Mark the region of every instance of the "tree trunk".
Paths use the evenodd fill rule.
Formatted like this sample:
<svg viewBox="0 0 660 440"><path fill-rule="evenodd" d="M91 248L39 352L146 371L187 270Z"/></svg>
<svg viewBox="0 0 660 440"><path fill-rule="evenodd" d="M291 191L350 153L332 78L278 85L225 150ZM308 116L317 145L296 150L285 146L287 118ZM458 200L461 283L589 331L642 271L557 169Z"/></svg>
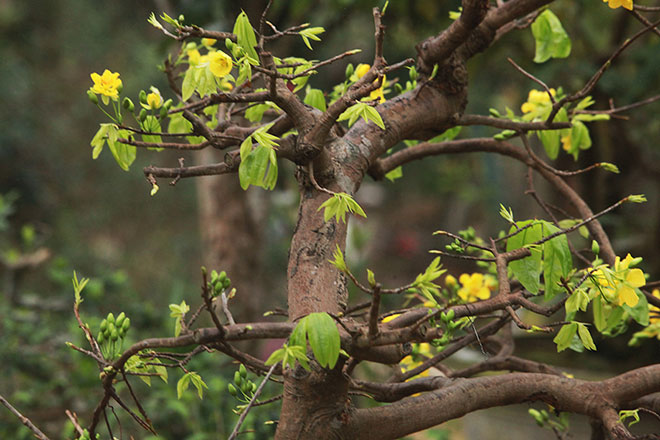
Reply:
<svg viewBox="0 0 660 440"><path fill-rule="evenodd" d="M250 199L259 194L247 194L240 186L236 175L220 175L204 177L196 180L198 192L199 218L202 243L203 265L210 270L226 271L234 286L242 286L232 304L232 310L238 312L236 318L246 322L258 320L263 310L265 300L261 272L261 257L259 250L263 248L260 233L262 229L260 222L261 215L251 206ZM219 162L223 160L221 152L205 149L195 156L197 163L204 164Z"/></svg>

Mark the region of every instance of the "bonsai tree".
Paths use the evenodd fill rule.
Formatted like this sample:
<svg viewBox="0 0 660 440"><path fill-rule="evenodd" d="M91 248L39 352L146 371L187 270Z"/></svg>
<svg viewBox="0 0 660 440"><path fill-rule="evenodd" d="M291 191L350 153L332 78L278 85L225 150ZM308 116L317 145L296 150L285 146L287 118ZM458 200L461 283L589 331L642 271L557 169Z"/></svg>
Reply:
<svg viewBox="0 0 660 440"><path fill-rule="evenodd" d="M108 117L91 141L93 159L107 146L121 168L128 171L139 150L148 155L164 149L187 151L213 149L225 152L223 162L189 166L182 161L169 168L150 166L143 169L154 196L165 181L233 173L244 190L251 186L274 189L282 170L294 170L300 196L297 223L289 245L285 321L238 322L231 314L231 299L242 287L232 285L229 273L202 268L201 305L195 309L184 302L169 305L176 325L173 335L144 339L127 348L121 344L132 323L124 314L107 316L98 329L90 328L79 315L86 280L74 277L75 315L90 346L72 347L97 361L104 395L86 421L71 418L81 438L97 438L109 404L116 401L144 430L156 432L131 383L144 374L165 377L180 369L176 392L183 393L191 386L203 397L205 379L186 366L189 359L205 350L231 357L241 364L227 393L244 400L232 439L238 434L242 421L256 403L278 405L280 398L259 399L265 384L275 379L282 402L275 439L396 439L481 409L526 402L551 404L552 410L529 409L535 421L563 436L565 413L583 414L592 420L593 438L635 438L626 425L641 413L659 411L660 365L654 364L596 382L575 379L555 366L516 356L512 329L548 335L558 350L597 350L592 334L617 337L627 325L641 325L632 342L660 335L658 283L639 267L642 258L618 253L598 219L626 203L644 203L644 195L631 195L596 213L565 178L584 172L619 172L614 164L600 162L579 170L560 170L552 162L568 155L576 158L592 146L590 129L625 111L653 101L658 97L620 107L605 107L590 96L596 85L623 52L646 34L658 33L657 24L645 17L659 8L635 5L631 1L604 0L603 8L626 8L638 27L577 90L549 84L509 59L513 69L536 84L518 110L492 108L479 115L465 113L470 82L467 67L475 56L490 49L506 33L533 33L536 63L559 62L571 53L571 39L552 9L552 0L463 0L450 25L417 44L410 58L387 62L382 53L388 39L382 20L388 8L373 8L374 46L359 48L374 54L370 65L348 63L360 51L351 49L320 62L271 51L273 41L300 37L308 48L322 44L324 28L303 24L282 30L268 20L270 3L258 18L239 14L231 31L210 31L166 14L150 16L149 22L178 45L161 66L171 90L166 92L147 86L135 100L122 95L122 76L110 70L93 74L89 97ZM401 286L386 286L372 270L358 275L345 260L347 227L353 216L368 217L355 198L364 179L396 180L410 161L475 152L490 153L524 165L528 171L526 190L546 214L544 218L518 218L510 207L501 205L501 234L483 238L473 229L434 232L446 241L415 278ZM345 79L328 91L310 87L308 79L335 65L346 66ZM237 348L238 341L281 339L287 340L265 360ZM470 345L486 355L464 368L450 368L444 362ZM567 202L570 212L554 209L533 186L540 180ZM454 258L474 263L474 273L447 275L441 263ZM390 366L390 377L367 378L357 373L364 362ZM471 137L471 126L490 127L490 137ZM384 404L367 408L357 403L356 393ZM201 313L209 314L213 327L195 325ZM387 311L381 303L384 297L398 306ZM184 358L170 353L185 347L190 350ZM351 285L363 298L348 298ZM38 438L47 437L26 419ZM247 371L265 376L258 382ZM590 243L586 251L573 243ZM534 315L548 317L540 325Z"/></svg>

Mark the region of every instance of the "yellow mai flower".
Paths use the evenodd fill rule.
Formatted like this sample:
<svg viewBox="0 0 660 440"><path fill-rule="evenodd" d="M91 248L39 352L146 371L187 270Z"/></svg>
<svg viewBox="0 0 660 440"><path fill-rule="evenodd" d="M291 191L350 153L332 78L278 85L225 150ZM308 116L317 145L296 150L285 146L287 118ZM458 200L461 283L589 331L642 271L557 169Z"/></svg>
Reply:
<svg viewBox="0 0 660 440"><path fill-rule="evenodd" d="M356 80L360 78L366 74L369 70L371 66L368 64L359 64L356 68L354 73Z"/></svg>
<svg viewBox="0 0 660 440"><path fill-rule="evenodd" d="M417 344L413 344L412 354L405 357L400 361L399 365L404 373L417 367L423 363L422 356L426 358L431 358L433 355L430 343L421 343ZM429 376L431 369L427 369L418 375L407 380L410 380L416 378ZM419 359L417 361L413 358Z"/></svg>
<svg viewBox="0 0 660 440"><path fill-rule="evenodd" d="M615 260L614 270L607 276L604 268L594 271L592 275L597 281L599 289L608 300L612 301L619 306L625 304L633 308L638 303L639 299L634 289L644 286L646 282L644 274L642 270L637 268L629 268L630 264L634 259L629 253L623 261L617 256Z"/></svg>
<svg viewBox="0 0 660 440"><path fill-rule="evenodd" d="M203 57L197 49L194 49L187 51L188 60L190 65L198 65L204 62L206 62L206 56Z"/></svg>
<svg viewBox="0 0 660 440"><path fill-rule="evenodd" d="M489 282L483 274L479 273L474 273L470 275L465 273L458 278L462 286L458 291L458 294L461 299L466 302L473 302L479 299L483 300L489 298L491 292L489 288Z"/></svg>
<svg viewBox="0 0 660 440"><path fill-rule="evenodd" d="M218 40L211 38L202 38L201 41L202 44L207 47L213 46L216 42Z"/></svg>
<svg viewBox="0 0 660 440"><path fill-rule="evenodd" d="M232 60L230 56L221 51L215 51L208 54L209 64L209 68L214 76L221 78L227 75L231 71L232 67Z"/></svg>
<svg viewBox="0 0 660 440"><path fill-rule="evenodd" d="M122 82L119 77L119 73L112 73L106 68L101 76L97 73L93 73L90 75L94 84L91 89L93 93L102 95L103 100L107 105L108 98L115 100L117 100L119 96L119 92L122 86Z"/></svg>
<svg viewBox="0 0 660 440"><path fill-rule="evenodd" d="M570 151L572 147L571 136L569 133L568 135L561 137L562 148L567 152L569 152Z"/></svg>
<svg viewBox="0 0 660 440"><path fill-rule="evenodd" d="M146 98L147 102L146 104L142 103L141 105L148 110L153 109L157 109L161 107L163 103L163 99L160 92L157 88L152 86L150 89L151 93L148 94Z"/></svg>
<svg viewBox="0 0 660 440"><path fill-rule="evenodd" d="M660 323L660 308L659 308L655 306L651 305L649 307L649 319L650 323L654 324L656 323ZM660 299L660 289L654 289L652 292L653 296Z"/></svg>
<svg viewBox="0 0 660 440"><path fill-rule="evenodd" d="M382 323L386 323L393 320L401 315L399 314L392 314L382 319Z"/></svg>
<svg viewBox="0 0 660 440"><path fill-rule="evenodd" d="M452 287L456 285L457 285L457 281L455 277L451 275L447 275L445 279L445 285L448 287Z"/></svg>
<svg viewBox="0 0 660 440"><path fill-rule="evenodd" d="M551 102L548 93L545 91L541 91L533 89L529 93L527 102L522 104L521 109L523 113L530 113L535 111L541 106L547 105ZM549 90L553 97L557 94L553 87Z"/></svg>
<svg viewBox="0 0 660 440"><path fill-rule="evenodd" d="M631 0L603 0L603 2L607 2L609 7L613 9L619 8L620 7L624 7L624 8L629 10L633 10L633 1Z"/></svg>

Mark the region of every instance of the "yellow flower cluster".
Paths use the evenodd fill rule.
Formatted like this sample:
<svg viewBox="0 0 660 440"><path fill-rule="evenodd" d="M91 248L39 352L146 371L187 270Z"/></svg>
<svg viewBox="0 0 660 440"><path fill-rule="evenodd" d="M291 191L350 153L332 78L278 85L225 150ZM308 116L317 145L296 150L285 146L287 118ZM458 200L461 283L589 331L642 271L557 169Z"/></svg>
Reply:
<svg viewBox="0 0 660 440"><path fill-rule="evenodd" d="M382 80L381 85L378 89L374 90L370 93L369 100L373 101L377 100L381 103L386 100L384 96L384 90L386 82L386 76L383 76ZM356 68L354 74L354 79L356 80L361 78L369 71L371 66L367 64L359 64Z"/></svg>
<svg viewBox="0 0 660 440"><path fill-rule="evenodd" d="M189 63L192 66L200 66L207 63L210 70L216 77L221 78L229 74L233 66L231 57L222 51L209 51L209 53L205 55L201 55L197 48L187 51Z"/></svg>
<svg viewBox="0 0 660 440"><path fill-rule="evenodd" d="M629 267L634 259L629 253L623 261L617 255L613 271L604 267L597 270L592 273L594 287L608 300L619 306L625 304L631 307L637 305L639 299L634 289L644 286L646 282L644 274L641 269Z"/></svg>
<svg viewBox="0 0 660 440"><path fill-rule="evenodd" d="M624 8L629 10L633 10L633 0L603 0L603 2L606 2L610 8L615 9L620 7L624 7Z"/></svg>
<svg viewBox="0 0 660 440"><path fill-rule="evenodd" d="M90 90L95 94L101 94L105 104L109 98L116 100L119 98L119 93L122 87L122 82L119 77L119 73L113 73L106 68L101 76L97 73L93 73L90 75L93 82L94 83Z"/></svg>
<svg viewBox="0 0 660 440"><path fill-rule="evenodd" d="M457 292L459 297L466 302L474 302L478 300L484 300L489 298L491 294L491 290L495 288L496 284L494 279L490 276L485 276L480 273L469 274L465 273L458 278L461 285ZM446 283L451 281L447 276Z"/></svg>
<svg viewBox="0 0 660 440"><path fill-rule="evenodd" d="M533 89L529 91L527 102L522 104L521 109L523 113L529 113L536 112L540 107L549 105L550 101L550 97L546 91L541 91ZM553 97L556 96L556 92L554 88L551 88L550 91Z"/></svg>

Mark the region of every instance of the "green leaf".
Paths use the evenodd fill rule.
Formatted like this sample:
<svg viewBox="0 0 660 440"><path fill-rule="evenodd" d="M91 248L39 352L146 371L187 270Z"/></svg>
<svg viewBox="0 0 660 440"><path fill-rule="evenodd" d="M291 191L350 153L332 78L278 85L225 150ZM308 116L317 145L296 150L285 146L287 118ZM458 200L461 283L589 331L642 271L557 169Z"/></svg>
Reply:
<svg viewBox="0 0 660 440"><path fill-rule="evenodd" d="M625 304L621 306L636 322L643 326L649 326L649 306L646 298L644 294L638 289L634 289L639 299L638 303L633 308Z"/></svg>
<svg viewBox="0 0 660 440"><path fill-rule="evenodd" d="M594 343L590 333L586 325L582 323L577 323L578 326L577 329L580 340L586 349L589 350L595 351L596 347Z"/></svg>
<svg viewBox="0 0 660 440"><path fill-rule="evenodd" d="M557 346L557 351L560 352L564 350L570 346L575 335L577 331L578 324L574 322L572 323L563 325L553 341Z"/></svg>
<svg viewBox="0 0 660 440"><path fill-rule="evenodd" d="M195 66L190 66L185 73L184 78L182 84L182 100L186 101L192 96L194 92L196 87L195 76Z"/></svg>
<svg viewBox="0 0 660 440"><path fill-rule="evenodd" d="M136 158L136 147L119 142L117 138L128 138L131 133L127 130L109 130L108 135L108 146L115 160L124 171L128 171L130 166Z"/></svg>
<svg viewBox="0 0 660 440"><path fill-rule="evenodd" d="M334 216L337 222L341 221L345 223L346 221L345 217L347 212L356 214L366 218L366 214L364 211L350 195L343 193L335 193L320 206L317 211L324 209L324 221L327 222Z"/></svg>
<svg viewBox="0 0 660 440"><path fill-rule="evenodd" d="M78 307L83 301L81 294L83 290L89 281L89 279L84 277L78 280L77 275L74 269L73 274L72 282L74 290L75 304Z"/></svg>
<svg viewBox="0 0 660 440"><path fill-rule="evenodd" d="M428 300L433 302L437 302L433 295L439 296L439 286L433 282L446 272L440 263L440 257L436 257L429 265L424 272L418 275L411 285L411 290L418 292Z"/></svg>
<svg viewBox="0 0 660 440"><path fill-rule="evenodd" d="M375 276L374 272L369 269L367 269L367 276L369 284L372 288L376 286Z"/></svg>
<svg viewBox="0 0 660 440"><path fill-rule="evenodd" d="M636 423L640 422L639 411L639 407L638 409L632 410L625 410L619 411L619 419L621 423L625 423L623 422L628 418L633 418L633 420L628 423L629 427Z"/></svg>
<svg viewBox="0 0 660 440"><path fill-rule="evenodd" d="M315 89L308 86L306 90L306 95L304 101L304 103L321 111L325 112L327 108L325 98L322 91L319 89Z"/></svg>
<svg viewBox="0 0 660 440"><path fill-rule="evenodd" d="M446 130L439 135L429 139L428 143L436 143L448 141L452 140L458 136L461 131L463 127L461 126L456 126Z"/></svg>
<svg viewBox="0 0 660 440"><path fill-rule="evenodd" d="M400 178L403 177L402 166L398 166L389 172L385 174L385 178L389 180L390 182L394 182L395 180Z"/></svg>
<svg viewBox="0 0 660 440"><path fill-rule="evenodd" d="M338 118L337 121L349 120L348 121L349 128L361 117L367 122L371 121L372 122L385 131L385 125L378 111L365 102L358 102L344 111Z"/></svg>
<svg viewBox="0 0 660 440"><path fill-rule="evenodd" d="M566 235L559 235L543 244L543 270L545 282L545 300L550 299L560 292L561 288L559 287L560 279L567 277L572 268L572 259ZM544 236L550 235L560 231L557 227L547 222L543 222L544 232Z"/></svg>
<svg viewBox="0 0 660 440"><path fill-rule="evenodd" d="M333 260L329 260L337 269L343 272L348 272L348 269L342 252L338 244L333 254Z"/></svg>
<svg viewBox="0 0 660 440"><path fill-rule="evenodd" d="M585 150L590 148L592 144L588 128L582 122L573 120L573 126L570 132L570 147L567 153L573 155L574 159L577 160L580 151Z"/></svg>
<svg viewBox="0 0 660 440"><path fill-rule="evenodd" d="M236 36L238 45L243 48L243 49L249 57L258 62L258 56L255 49L257 43L255 34L249 19L244 11L241 11L236 20L233 30L233 32Z"/></svg>
<svg viewBox="0 0 660 440"><path fill-rule="evenodd" d="M519 260L512 261L509 266L513 274L527 290L534 294L538 293L540 285L539 280L542 267L542 252L537 246L530 249L531 255ZM509 238L507 242L507 252L512 250L521 248L538 241L543 237L543 224L534 220L516 222L516 226L512 226L509 232L510 234L515 232L520 228L522 230ZM530 224L534 224L532 226L524 227Z"/></svg>
<svg viewBox="0 0 660 440"><path fill-rule="evenodd" d="M542 130L535 132L541 141L549 158L553 160L557 158L559 151L560 143L562 135L566 130ZM562 107L558 112L553 122L568 122L568 116L566 110ZM548 104L547 108L547 112L549 115L550 107ZM547 115L543 116L547 118Z"/></svg>
<svg viewBox="0 0 660 440"><path fill-rule="evenodd" d="M299 34L302 38L306 46L311 50L313 50L309 41L310 39L316 41L320 41L319 35L326 30L322 27L309 27L311 28L306 28L299 31Z"/></svg>
<svg viewBox="0 0 660 440"><path fill-rule="evenodd" d="M262 187L262 188L272 190L275 186L277 179L278 169L275 151L271 148L263 145L258 145L255 149L248 153L239 165L239 178L241 187L245 190L251 185Z"/></svg>
<svg viewBox="0 0 660 440"><path fill-rule="evenodd" d="M202 379L200 375L195 372L190 372L186 374L190 376L190 380L197 390L198 395L201 401L203 398L203 388L209 389L208 388L208 387Z"/></svg>
<svg viewBox="0 0 660 440"><path fill-rule="evenodd" d="M111 123L101 123L99 129L89 144L93 147L92 156L94 160L98 158L106 141L110 130L116 129L116 125Z"/></svg>
<svg viewBox="0 0 660 440"><path fill-rule="evenodd" d="M306 334L315 357L319 364L325 368L334 368L338 359L341 344L340 341L340 336L334 319L326 313L313 313L302 319L307 321L305 325Z"/></svg>
<svg viewBox="0 0 660 440"><path fill-rule="evenodd" d="M191 379L189 374L185 374L178 380L177 385L177 399L181 399L181 398L183 394L187 389L189 385Z"/></svg>
<svg viewBox="0 0 660 440"><path fill-rule="evenodd" d="M161 125L159 120L153 115L148 115L142 125L143 130L149 132L161 132ZM161 143L162 139L160 135L142 135L142 140L145 142L157 143ZM151 150L162 151L162 148L148 148Z"/></svg>
<svg viewBox="0 0 660 440"><path fill-rule="evenodd" d="M531 27L536 44L536 50L534 60L537 63L542 63L551 58L567 58L571 51L571 40L563 28L560 21L554 13L547 9L537 17Z"/></svg>

